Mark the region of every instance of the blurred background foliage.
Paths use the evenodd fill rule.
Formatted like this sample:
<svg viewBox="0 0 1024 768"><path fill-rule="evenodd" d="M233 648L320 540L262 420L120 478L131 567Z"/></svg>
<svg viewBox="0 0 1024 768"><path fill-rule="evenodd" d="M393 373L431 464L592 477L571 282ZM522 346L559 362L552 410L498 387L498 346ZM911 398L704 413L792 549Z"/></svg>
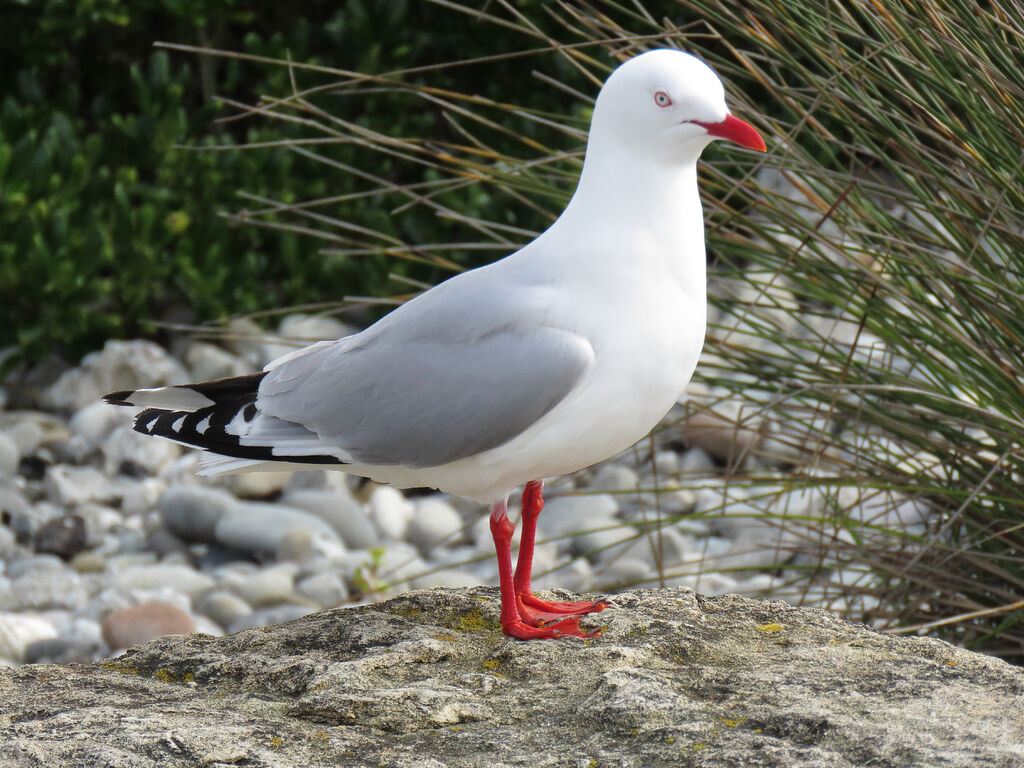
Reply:
<svg viewBox="0 0 1024 768"><path fill-rule="evenodd" d="M354 0L271 5L193 0L49 0L23 3L4 0L0 5L0 291L0 349L7 349L7 364L57 353L72 361L109 339L156 332L149 319L206 320L275 307L384 292L394 259L384 256L357 259L321 257L318 238L233 223L215 213L239 208L239 191L284 202L352 193L360 181L279 146L253 151L186 151L178 146L224 149L297 137L301 126L249 120L215 123L218 95L243 100L290 91L287 69L213 56L173 55L152 45L162 40L373 73L446 61L454 50L467 58L511 46L520 34L421 2ZM348 121L394 136L445 134L438 106L423 102L413 107L381 93L373 99L351 98L335 105ZM453 236L453 225L425 210L392 219L378 195L346 200L345 215L401 238L440 243ZM465 67L429 74L431 85L489 95L529 107L543 99L527 81L494 76L496 69ZM374 171L399 184L427 181L429 168L404 168L385 159ZM350 144L331 148L331 158L340 163L357 163L362 147ZM526 210L507 213L510 222L522 216L539 226L539 215ZM486 194L467 201L474 213L488 207ZM421 270L417 277L436 280L436 272Z"/></svg>

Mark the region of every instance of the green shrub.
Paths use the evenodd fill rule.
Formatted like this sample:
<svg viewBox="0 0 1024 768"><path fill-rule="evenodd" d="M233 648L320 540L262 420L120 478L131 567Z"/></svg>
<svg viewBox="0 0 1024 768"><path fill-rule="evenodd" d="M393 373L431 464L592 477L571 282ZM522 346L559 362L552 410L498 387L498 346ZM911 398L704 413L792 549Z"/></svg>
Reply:
<svg viewBox="0 0 1024 768"><path fill-rule="evenodd" d="M4 7L5 46L0 52L0 291L0 347L18 350L7 362L57 353L74 359L109 338L157 333L150 320L207 320L288 305L385 293L394 260L384 255L320 256L319 248L338 239L307 237L285 230L241 225L218 216L218 212L264 208L250 199L239 203L239 192L287 203L333 194L344 199L334 207L385 232L425 241L444 240L453 230L452 223L420 211L394 222L378 196L353 197L362 184L284 147L231 151L192 151L178 145L210 150L271 143L300 135L300 126L257 119L214 124L216 95L251 101L261 93L287 94L292 74L284 68L225 58L153 51L155 40L203 44L253 55L322 63L369 71L422 64L459 47L468 56L490 53L494 33L461 14L446 13L424 3L309 2L294 19L291 6L242 9L241 3L173 0L56 0ZM413 109L386 94L379 98L334 100L333 106L356 123L397 136L445 133L440 110L422 102ZM480 68L466 67L431 77L433 85L496 94L509 84L483 76ZM427 180L430 169L402 169L379 163L374 170L401 184ZM362 148L350 144L326 150L337 163L359 163ZM439 272L407 265L420 278L436 279ZM525 104L534 98L526 83L519 94ZM260 221L272 225L281 218L271 213ZM479 195L470 205L487 205Z"/></svg>

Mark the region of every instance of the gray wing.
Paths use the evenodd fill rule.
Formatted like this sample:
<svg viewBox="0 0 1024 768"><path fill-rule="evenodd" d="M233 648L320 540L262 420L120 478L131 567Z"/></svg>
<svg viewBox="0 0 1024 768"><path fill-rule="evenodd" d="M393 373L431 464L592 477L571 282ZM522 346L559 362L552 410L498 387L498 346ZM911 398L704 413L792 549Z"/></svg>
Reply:
<svg viewBox="0 0 1024 768"><path fill-rule="evenodd" d="M488 450L514 438L552 409L575 387L594 358L591 344L574 333L554 327L506 325L480 331L461 323L449 324L443 333L429 322L432 332L422 326L416 334L361 333L272 365L260 386L257 406L263 413L299 424L316 433L322 443L342 449L354 463L404 465L417 468L441 465Z"/></svg>

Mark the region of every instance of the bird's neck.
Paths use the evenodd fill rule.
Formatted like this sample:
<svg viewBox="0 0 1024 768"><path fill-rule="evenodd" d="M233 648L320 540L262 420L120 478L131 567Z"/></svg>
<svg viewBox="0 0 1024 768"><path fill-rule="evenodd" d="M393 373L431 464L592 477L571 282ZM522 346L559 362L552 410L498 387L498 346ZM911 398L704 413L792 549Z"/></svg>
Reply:
<svg viewBox="0 0 1024 768"><path fill-rule="evenodd" d="M566 231L586 233L589 241L602 244L602 249L628 262L640 258L658 261L647 266L673 274L682 283L701 296L705 290L705 260L703 218L697 183L696 162L645 167L639 164L603 164L588 156L575 194L558 222ZM593 253L582 257L593 258Z"/></svg>

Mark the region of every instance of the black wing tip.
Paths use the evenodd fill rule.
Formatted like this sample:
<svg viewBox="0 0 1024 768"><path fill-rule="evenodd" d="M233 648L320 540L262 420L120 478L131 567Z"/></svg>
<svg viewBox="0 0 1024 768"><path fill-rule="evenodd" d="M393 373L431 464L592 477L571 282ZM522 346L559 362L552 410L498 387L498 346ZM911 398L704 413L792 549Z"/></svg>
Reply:
<svg viewBox="0 0 1024 768"><path fill-rule="evenodd" d="M103 395L102 400L110 404L122 406L129 406L133 405L130 401L130 397L134 394L135 390L124 390Z"/></svg>

